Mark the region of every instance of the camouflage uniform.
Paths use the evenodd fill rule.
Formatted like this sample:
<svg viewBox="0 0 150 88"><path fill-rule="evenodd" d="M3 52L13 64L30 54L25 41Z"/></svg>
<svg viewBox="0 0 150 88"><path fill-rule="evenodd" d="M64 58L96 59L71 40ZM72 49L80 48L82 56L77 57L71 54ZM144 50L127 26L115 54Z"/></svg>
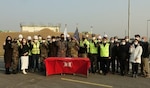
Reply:
<svg viewBox="0 0 150 88"><path fill-rule="evenodd" d="M47 43L41 43L40 46L40 53L41 51L40 56L40 63L41 67L40 65L40 70L43 71L45 70L44 64L44 60L48 57L48 47Z"/></svg>
<svg viewBox="0 0 150 88"><path fill-rule="evenodd" d="M13 54L12 58L13 64L12 65L13 73L16 73L17 71L18 64L19 58L19 52L18 47L19 47L17 43L18 42L14 42L13 44L12 42Z"/></svg>
<svg viewBox="0 0 150 88"><path fill-rule="evenodd" d="M71 57L78 57L79 44L77 41L73 40L69 43L68 47L69 45L70 53Z"/></svg>
<svg viewBox="0 0 150 88"><path fill-rule="evenodd" d="M58 48L57 54L57 57L66 57L67 44L66 41L60 40L59 42L58 40L56 44Z"/></svg>

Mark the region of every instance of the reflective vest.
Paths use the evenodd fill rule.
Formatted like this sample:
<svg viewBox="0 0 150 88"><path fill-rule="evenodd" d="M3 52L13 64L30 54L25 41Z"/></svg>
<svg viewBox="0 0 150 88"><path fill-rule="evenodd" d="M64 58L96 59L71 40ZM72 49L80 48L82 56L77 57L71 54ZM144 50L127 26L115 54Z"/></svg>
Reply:
<svg viewBox="0 0 150 88"><path fill-rule="evenodd" d="M100 57L109 57L109 45L111 44L106 43L105 47L104 44L100 44Z"/></svg>
<svg viewBox="0 0 150 88"><path fill-rule="evenodd" d="M40 43L38 42L37 44L33 43L32 54L40 54Z"/></svg>
<svg viewBox="0 0 150 88"><path fill-rule="evenodd" d="M93 54L97 54L98 52L98 48L94 46L96 45L92 42L91 41L89 45L90 51L90 53Z"/></svg>
<svg viewBox="0 0 150 88"><path fill-rule="evenodd" d="M84 47L84 44L88 45L87 46L87 52L89 52L89 42L86 38L84 41L80 41L80 47Z"/></svg>
<svg viewBox="0 0 150 88"><path fill-rule="evenodd" d="M29 56L33 55L32 54L31 50L29 48ZM31 47L29 43L27 43L28 47Z"/></svg>

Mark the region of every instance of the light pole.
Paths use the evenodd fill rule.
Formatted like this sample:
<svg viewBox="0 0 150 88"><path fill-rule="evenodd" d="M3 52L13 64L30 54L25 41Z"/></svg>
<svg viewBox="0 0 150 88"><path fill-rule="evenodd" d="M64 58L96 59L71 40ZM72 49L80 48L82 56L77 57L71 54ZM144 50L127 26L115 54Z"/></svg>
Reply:
<svg viewBox="0 0 150 88"><path fill-rule="evenodd" d="M147 39L149 39L149 34L148 31L149 33L148 27L148 23L150 20L147 20Z"/></svg>
<svg viewBox="0 0 150 88"><path fill-rule="evenodd" d="M128 36L130 39L130 0L128 0Z"/></svg>

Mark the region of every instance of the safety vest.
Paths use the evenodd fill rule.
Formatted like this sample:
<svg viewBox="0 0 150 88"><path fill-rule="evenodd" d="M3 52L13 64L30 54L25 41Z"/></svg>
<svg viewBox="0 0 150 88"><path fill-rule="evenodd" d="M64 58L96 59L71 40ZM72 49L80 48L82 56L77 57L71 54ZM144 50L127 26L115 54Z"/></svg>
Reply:
<svg viewBox="0 0 150 88"><path fill-rule="evenodd" d="M37 44L33 43L32 54L40 54L40 43L38 42Z"/></svg>
<svg viewBox="0 0 150 88"><path fill-rule="evenodd" d="M97 54L98 52L98 48L94 46L96 45L92 42L91 41L89 45L90 51L90 53L93 54Z"/></svg>
<svg viewBox="0 0 150 88"><path fill-rule="evenodd" d="M80 47L84 47L84 44L88 45L87 46L87 52L89 52L89 42L86 38L84 41L80 41Z"/></svg>
<svg viewBox="0 0 150 88"><path fill-rule="evenodd" d="M29 48L29 54L27 55L31 56L32 54L31 50ZM27 43L28 47L31 47L29 43Z"/></svg>
<svg viewBox="0 0 150 88"><path fill-rule="evenodd" d="M109 57L109 45L111 44L107 43L106 43L105 47L104 44L100 44L100 56L103 57Z"/></svg>

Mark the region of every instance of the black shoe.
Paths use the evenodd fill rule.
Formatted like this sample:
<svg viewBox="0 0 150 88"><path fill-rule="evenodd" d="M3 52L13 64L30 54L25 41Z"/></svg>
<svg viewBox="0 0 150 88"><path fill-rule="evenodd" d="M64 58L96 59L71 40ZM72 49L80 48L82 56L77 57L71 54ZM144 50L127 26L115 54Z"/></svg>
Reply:
<svg viewBox="0 0 150 88"><path fill-rule="evenodd" d="M12 71L13 74L17 74L17 71L15 70Z"/></svg>

